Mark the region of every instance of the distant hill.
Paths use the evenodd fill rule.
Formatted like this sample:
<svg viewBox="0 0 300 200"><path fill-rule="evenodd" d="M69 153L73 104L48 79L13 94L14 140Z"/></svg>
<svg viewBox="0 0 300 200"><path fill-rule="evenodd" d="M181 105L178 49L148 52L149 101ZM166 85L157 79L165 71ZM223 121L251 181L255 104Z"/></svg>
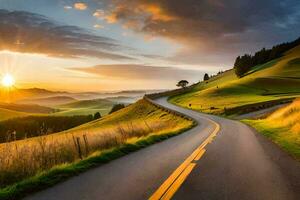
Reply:
<svg viewBox="0 0 300 200"><path fill-rule="evenodd" d="M44 98L56 96L61 96L69 94L68 92L52 91L44 89L38 88L33 88L25 89L15 88L8 93L5 89L1 88L0 89L0 102L6 102L9 98L9 101L14 102L15 102L26 99L33 98Z"/></svg>
<svg viewBox="0 0 300 200"><path fill-rule="evenodd" d="M100 112L102 116L108 114L112 107L115 103L111 101L104 99L95 99L91 100L80 100L58 106L56 107L62 111L54 114L54 115L65 116L82 115L86 115L95 114L96 112Z"/></svg>
<svg viewBox="0 0 300 200"><path fill-rule="evenodd" d="M113 102L105 99L94 99L92 100L81 100L73 102L66 104L61 105L58 107L63 108L101 108L106 106L110 106L114 103Z"/></svg>
<svg viewBox="0 0 300 200"><path fill-rule="evenodd" d="M26 113L46 114L55 112L58 110L48 107L31 104L24 104L6 103L0 103L0 108L6 109L8 110L21 112Z"/></svg>
<svg viewBox="0 0 300 200"><path fill-rule="evenodd" d="M109 97L104 99L117 103L121 103L128 104L136 102L137 100L141 98L142 97L132 97L122 96L119 96L115 97Z"/></svg>
<svg viewBox="0 0 300 200"><path fill-rule="evenodd" d="M45 106L55 106L70 103L76 101L76 99L72 97L66 96L52 96L54 97L37 98L30 99L26 99L19 101L20 103L31 104L35 104Z"/></svg>
<svg viewBox="0 0 300 200"><path fill-rule="evenodd" d="M39 99L43 101L42 99L45 98L56 97L60 96L64 97L68 97L80 100L101 99L121 96L133 98L140 98L145 95L144 94L148 93L157 92L160 90L140 90L112 92L75 92L57 91L53 91L45 89L39 88L30 88L26 89L16 88L9 92L9 99L7 93L4 88L0 88L0 102L6 102L8 98L10 102L22 102L29 99ZM65 103L69 103L67 102L63 102L63 104Z"/></svg>

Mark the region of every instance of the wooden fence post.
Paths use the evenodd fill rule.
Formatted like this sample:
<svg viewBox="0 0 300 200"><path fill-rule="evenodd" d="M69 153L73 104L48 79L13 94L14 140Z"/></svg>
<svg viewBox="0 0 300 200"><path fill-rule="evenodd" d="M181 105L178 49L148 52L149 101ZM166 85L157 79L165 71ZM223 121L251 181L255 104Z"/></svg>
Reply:
<svg viewBox="0 0 300 200"><path fill-rule="evenodd" d="M81 158L82 160L82 152L80 144L80 139L78 136L76 139L77 144L77 148L80 160Z"/></svg>
<svg viewBox="0 0 300 200"><path fill-rule="evenodd" d="M87 137L84 133L83 137L85 145L86 157L89 153L89 149Z"/></svg>

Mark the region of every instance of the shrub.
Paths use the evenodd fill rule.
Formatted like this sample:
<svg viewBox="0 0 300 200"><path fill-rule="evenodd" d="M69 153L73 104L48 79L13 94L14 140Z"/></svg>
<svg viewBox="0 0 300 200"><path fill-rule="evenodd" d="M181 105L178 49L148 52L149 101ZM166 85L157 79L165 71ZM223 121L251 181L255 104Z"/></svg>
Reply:
<svg viewBox="0 0 300 200"><path fill-rule="evenodd" d="M110 112L108 113L110 114L115 112L126 107L125 106L124 104L115 104L112 108Z"/></svg>

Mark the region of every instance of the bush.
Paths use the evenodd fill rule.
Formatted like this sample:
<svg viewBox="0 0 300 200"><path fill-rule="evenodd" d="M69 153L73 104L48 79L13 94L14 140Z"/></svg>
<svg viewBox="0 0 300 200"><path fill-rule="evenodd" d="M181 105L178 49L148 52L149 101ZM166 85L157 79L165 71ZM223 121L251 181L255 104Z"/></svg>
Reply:
<svg viewBox="0 0 300 200"><path fill-rule="evenodd" d="M102 117L100 113L101 112L97 112L95 113L93 119L94 117L94 120L100 119Z"/></svg>
<svg viewBox="0 0 300 200"><path fill-rule="evenodd" d="M110 114L115 112L126 107L125 106L124 104L115 104L112 108L110 112L108 113Z"/></svg>
<svg viewBox="0 0 300 200"><path fill-rule="evenodd" d="M206 72L203 79L205 81L209 80L209 76Z"/></svg>

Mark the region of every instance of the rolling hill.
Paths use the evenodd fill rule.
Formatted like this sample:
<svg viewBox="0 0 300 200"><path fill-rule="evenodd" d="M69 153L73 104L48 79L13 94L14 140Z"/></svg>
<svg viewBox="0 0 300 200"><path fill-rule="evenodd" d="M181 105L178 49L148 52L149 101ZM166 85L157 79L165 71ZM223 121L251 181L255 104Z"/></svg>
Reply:
<svg viewBox="0 0 300 200"><path fill-rule="evenodd" d="M114 104L114 102L104 99L94 99L92 100L83 100L75 101L70 103L57 106L60 110L63 110L61 112L54 114L57 115L64 115L68 116L73 115L86 115L93 114L97 112L100 112L102 116L107 114L110 110Z"/></svg>
<svg viewBox="0 0 300 200"><path fill-rule="evenodd" d="M68 96L52 96L54 97L37 98L30 99L26 99L19 101L20 103L29 104L34 104L44 106L56 106L69 103L76 101L76 99Z"/></svg>
<svg viewBox="0 0 300 200"><path fill-rule="evenodd" d="M204 112L216 114L222 114L229 113L229 115L236 114L243 112L248 112L252 109L245 109L255 105L263 104L267 102L273 102L291 99L300 96L300 46L298 46L288 51L281 57L264 64L256 66L245 76L241 78L237 78L233 70L227 71L210 79L209 81L198 83L191 92L169 98L171 102L181 106Z"/></svg>
<svg viewBox="0 0 300 200"><path fill-rule="evenodd" d="M23 112L27 113L42 114L48 114L56 112L58 110L48 107L31 104L24 104L6 103L0 103L0 108L1 108L13 111Z"/></svg>
<svg viewBox="0 0 300 200"><path fill-rule="evenodd" d="M28 115L28 113L20 112L6 109L0 108L0 121L1 121L13 118L19 117L23 117Z"/></svg>

